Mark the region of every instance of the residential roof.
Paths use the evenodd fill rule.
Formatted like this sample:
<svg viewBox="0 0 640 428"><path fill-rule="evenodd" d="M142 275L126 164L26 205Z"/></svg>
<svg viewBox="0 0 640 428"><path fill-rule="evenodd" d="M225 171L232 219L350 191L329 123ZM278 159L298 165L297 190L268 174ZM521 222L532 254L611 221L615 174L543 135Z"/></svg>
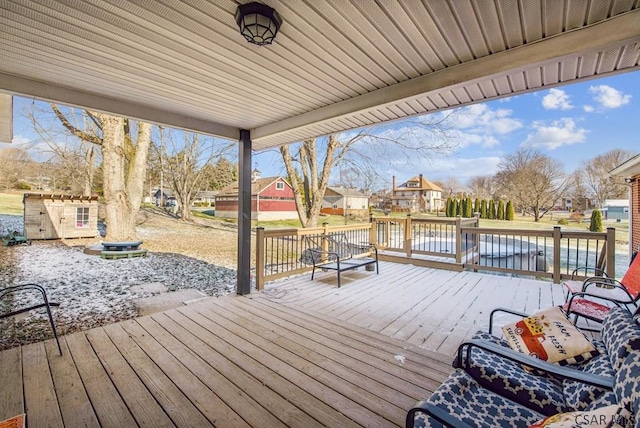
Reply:
<svg viewBox="0 0 640 428"><path fill-rule="evenodd" d="M611 174L615 176L626 177L631 178L640 175L640 153L610 171L610 175Z"/></svg>
<svg viewBox="0 0 640 428"><path fill-rule="evenodd" d="M364 193L359 190L354 188L350 188L342 186L328 186L328 190L329 189L338 194L344 196L357 197L361 197L368 198L369 196L370 195Z"/></svg>
<svg viewBox="0 0 640 428"><path fill-rule="evenodd" d="M273 183L277 181L281 181L290 187L289 183L281 176L271 177L259 178L251 183L251 195L258 195L267 188ZM239 183L240 182L236 181L220 190L216 197L226 196L225 197L231 196L237 197L239 190Z"/></svg>
<svg viewBox="0 0 640 428"><path fill-rule="evenodd" d="M409 179L397 187L400 187L406 188L406 190L429 190L438 191L442 192L444 190L441 187L423 177L420 184L420 176L416 176ZM406 184L410 182L414 182L420 185L417 187L410 187Z"/></svg>

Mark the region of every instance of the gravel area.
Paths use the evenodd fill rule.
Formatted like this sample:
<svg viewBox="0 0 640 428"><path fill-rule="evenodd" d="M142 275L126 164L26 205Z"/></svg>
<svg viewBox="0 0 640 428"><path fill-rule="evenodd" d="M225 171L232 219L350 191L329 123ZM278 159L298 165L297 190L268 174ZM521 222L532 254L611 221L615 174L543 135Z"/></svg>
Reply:
<svg viewBox="0 0 640 428"><path fill-rule="evenodd" d="M162 213L142 212L137 236L144 242L142 247L150 250L148 257L108 260L82 252L85 246L99 243L100 239L36 241L30 246L24 245L0 248L0 287L33 282L44 286L51 301L60 302L60 308L55 310L56 324L61 335L139 316L132 299L151 296L151 293L133 293L129 287L150 283L161 283L170 291L185 289L196 289L210 296L226 295L234 291L236 282L235 253L237 234L230 227L181 222ZM53 336L43 309L0 322L0 350ZM0 236L15 230L22 231L22 216L0 215ZM14 297L13 306L29 304L32 297L23 293Z"/></svg>

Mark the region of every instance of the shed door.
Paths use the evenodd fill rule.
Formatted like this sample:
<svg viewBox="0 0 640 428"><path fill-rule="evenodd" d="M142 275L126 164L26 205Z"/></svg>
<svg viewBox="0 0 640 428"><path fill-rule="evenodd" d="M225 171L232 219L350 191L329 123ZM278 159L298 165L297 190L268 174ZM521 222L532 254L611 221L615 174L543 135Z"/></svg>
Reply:
<svg viewBox="0 0 640 428"><path fill-rule="evenodd" d="M54 204L48 205L46 210L48 215L42 216L45 217L45 223L43 228L46 229L46 235L45 239L51 239L64 238L64 203L59 204Z"/></svg>

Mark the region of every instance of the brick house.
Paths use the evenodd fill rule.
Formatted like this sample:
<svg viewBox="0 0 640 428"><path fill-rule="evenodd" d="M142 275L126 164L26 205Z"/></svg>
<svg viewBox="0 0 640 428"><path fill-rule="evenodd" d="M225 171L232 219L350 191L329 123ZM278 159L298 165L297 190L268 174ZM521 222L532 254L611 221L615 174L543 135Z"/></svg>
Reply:
<svg viewBox="0 0 640 428"><path fill-rule="evenodd" d="M282 177L274 177L260 178L256 171L254 171L251 186L251 219L261 221L291 219L298 219L293 190L289 183ZM225 218L238 218L238 192L239 184L237 181L222 189L215 197L215 216Z"/></svg>
<svg viewBox="0 0 640 428"><path fill-rule="evenodd" d="M391 199L391 210L403 212L432 212L440 210L443 206L442 195L443 189L434 183L426 179L421 175L412 178L396 187L396 177L393 175L393 185Z"/></svg>
<svg viewBox="0 0 640 428"><path fill-rule="evenodd" d="M630 253L634 253L640 249L640 153L609 172L612 176L624 177L626 182L630 185L629 198L629 223L630 221L629 233Z"/></svg>

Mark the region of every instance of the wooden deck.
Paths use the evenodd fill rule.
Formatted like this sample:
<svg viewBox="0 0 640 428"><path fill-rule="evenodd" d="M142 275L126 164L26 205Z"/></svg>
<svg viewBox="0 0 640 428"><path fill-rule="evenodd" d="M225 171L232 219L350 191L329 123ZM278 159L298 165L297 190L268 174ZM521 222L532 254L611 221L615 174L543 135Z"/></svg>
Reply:
<svg viewBox="0 0 640 428"><path fill-rule="evenodd" d="M211 298L192 305L62 337L63 356L59 356L53 340L0 352L0 420L26 411L28 427L94 426L271 427L375 427L402 426L407 411L417 400L426 398L451 371L451 356L460 342L479 328L486 328L488 312L499 305L529 310L561 302L561 289L546 282L464 272L452 272L391 263L381 263L379 275L362 270L343 273L342 287L338 290L335 272L319 272L313 282L308 274L268 284L266 291L242 297Z"/></svg>
<svg viewBox="0 0 640 428"><path fill-rule="evenodd" d="M463 271L459 272L427 268L397 263L381 262L379 275L364 270L345 272L342 276L342 287L338 289L335 272L329 271L316 273L315 280L311 282L310 275L301 275L295 278L266 283L264 296L289 306L320 313L333 319L367 329L430 350L447 355L454 355L460 343L478 330L487 330L491 310L500 306L532 313L540 309L563 303L564 297L561 285L545 281Z"/></svg>

